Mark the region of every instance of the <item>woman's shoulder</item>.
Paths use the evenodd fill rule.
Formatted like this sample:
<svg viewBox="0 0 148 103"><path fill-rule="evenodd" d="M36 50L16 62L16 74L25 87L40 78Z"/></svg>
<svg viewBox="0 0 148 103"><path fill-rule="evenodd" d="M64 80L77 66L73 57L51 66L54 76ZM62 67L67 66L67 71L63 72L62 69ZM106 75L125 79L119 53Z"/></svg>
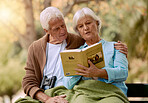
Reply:
<svg viewBox="0 0 148 103"><path fill-rule="evenodd" d="M116 43L118 42L112 41L105 41L104 39L105 43L106 44L111 45Z"/></svg>
<svg viewBox="0 0 148 103"><path fill-rule="evenodd" d="M114 49L114 44L117 42L113 41L105 41L104 39L104 43L103 46L105 51L108 52L114 52L115 48Z"/></svg>
<svg viewBox="0 0 148 103"><path fill-rule="evenodd" d="M83 45L78 48L79 49L83 49L84 47L84 45Z"/></svg>
<svg viewBox="0 0 148 103"><path fill-rule="evenodd" d="M107 41L105 39L103 44L105 44L107 46L112 46L117 42L113 41Z"/></svg>

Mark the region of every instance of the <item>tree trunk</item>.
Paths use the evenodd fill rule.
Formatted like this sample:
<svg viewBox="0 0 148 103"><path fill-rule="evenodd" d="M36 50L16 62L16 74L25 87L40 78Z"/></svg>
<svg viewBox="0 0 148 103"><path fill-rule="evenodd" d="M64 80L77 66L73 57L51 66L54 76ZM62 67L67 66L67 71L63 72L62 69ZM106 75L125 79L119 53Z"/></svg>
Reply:
<svg viewBox="0 0 148 103"><path fill-rule="evenodd" d="M12 96L10 96L10 103L12 103Z"/></svg>
<svg viewBox="0 0 148 103"><path fill-rule="evenodd" d="M35 30L34 21L33 13L32 0L22 0L24 1L25 9L25 13L26 17L25 15L26 29L26 33L23 35L22 35L20 39L21 39L21 44L24 49L27 49L32 42L37 39L37 38Z"/></svg>
<svg viewBox="0 0 148 103"><path fill-rule="evenodd" d="M53 0L44 0L44 9L50 6L51 6L51 1Z"/></svg>
<svg viewBox="0 0 148 103"><path fill-rule="evenodd" d="M72 10L74 6L74 5L78 4L76 5L84 3L89 3L90 1L94 1L98 2L101 1L105 1L103 0L74 0L71 2L67 2L67 5L64 7L63 8L62 12L64 16L67 16Z"/></svg>

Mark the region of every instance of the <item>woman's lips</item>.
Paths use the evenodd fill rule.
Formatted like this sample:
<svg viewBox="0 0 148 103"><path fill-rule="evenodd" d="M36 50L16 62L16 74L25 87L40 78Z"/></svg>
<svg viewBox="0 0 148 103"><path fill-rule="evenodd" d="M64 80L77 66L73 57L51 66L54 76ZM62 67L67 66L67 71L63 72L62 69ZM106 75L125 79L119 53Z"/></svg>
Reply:
<svg viewBox="0 0 148 103"><path fill-rule="evenodd" d="M86 32L85 34L90 34L90 32Z"/></svg>

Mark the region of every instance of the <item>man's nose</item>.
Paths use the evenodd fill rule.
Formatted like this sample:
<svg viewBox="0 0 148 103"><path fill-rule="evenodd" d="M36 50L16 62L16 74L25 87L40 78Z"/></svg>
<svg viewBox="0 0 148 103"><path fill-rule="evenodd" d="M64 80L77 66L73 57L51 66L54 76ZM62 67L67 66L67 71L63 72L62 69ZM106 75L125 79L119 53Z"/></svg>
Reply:
<svg viewBox="0 0 148 103"><path fill-rule="evenodd" d="M60 27L60 31L61 33L65 33L65 28L61 27Z"/></svg>

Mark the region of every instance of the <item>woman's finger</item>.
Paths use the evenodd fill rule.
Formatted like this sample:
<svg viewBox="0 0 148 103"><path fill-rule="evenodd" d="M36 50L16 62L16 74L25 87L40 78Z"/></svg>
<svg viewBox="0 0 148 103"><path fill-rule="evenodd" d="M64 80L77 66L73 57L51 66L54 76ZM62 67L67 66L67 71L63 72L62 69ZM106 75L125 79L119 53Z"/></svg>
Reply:
<svg viewBox="0 0 148 103"><path fill-rule="evenodd" d="M88 62L90 66L90 67L94 65L89 59Z"/></svg>
<svg viewBox="0 0 148 103"><path fill-rule="evenodd" d="M86 69L88 68L80 64L77 64L78 67L82 69Z"/></svg>
<svg viewBox="0 0 148 103"><path fill-rule="evenodd" d="M76 75L80 75L85 77L86 75L86 74L78 72L76 72Z"/></svg>
<svg viewBox="0 0 148 103"><path fill-rule="evenodd" d="M84 69L80 69L76 68L75 70L78 72L85 73L87 71Z"/></svg>

